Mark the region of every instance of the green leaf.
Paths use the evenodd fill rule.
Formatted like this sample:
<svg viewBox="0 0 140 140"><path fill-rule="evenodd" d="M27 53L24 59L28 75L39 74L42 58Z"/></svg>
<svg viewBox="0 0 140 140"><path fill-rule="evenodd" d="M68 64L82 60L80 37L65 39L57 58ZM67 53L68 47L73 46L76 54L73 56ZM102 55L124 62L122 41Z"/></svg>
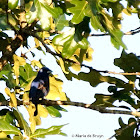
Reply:
<svg viewBox="0 0 140 140"><path fill-rule="evenodd" d="M0 14L0 29L3 30L8 30L12 28L7 24L7 19L6 14L2 13L4 14ZM17 22L12 16L12 14L8 14L8 19L10 24L12 25L17 29L19 28L16 26L16 22Z"/></svg>
<svg viewBox="0 0 140 140"><path fill-rule="evenodd" d="M9 87L11 89L15 87L16 83L14 78L13 77L12 69L10 64L7 64L7 66L6 64L0 73L0 80L4 80L6 83L7 87Z"/></svg>
<svg viewBox="0 0 140 140"><path fill-rule="evenodd" d="M0 120L2 120L6 122L15 126L16 125L15 122L15 117L13 116L13 112L7 109L2 109L0 112Z"/></svg>
<svg viewBox="0 0 140 140"><path fill-rule="evenodd" d="M85 15L91 18L91 23L92 27L96 30L100 29L103 32L109 32L109 33L111 37L111 41L115 48L117 49L121 46L125 49L126 49L126 45L124 44L122 40L123 32L121 31L120 30L117 26L118 26L119 22L118 23L116 19L116 23L117 22L116 24L114 18L109 15L104 9L101 5L102 4L98 2L100 1L95 0L94 3L92 0L88 0L89 4L88 3L87 9L85 13Z"/></svg>
<svg viewBox="0 0 140 140"><path fill-rule="evenodd" d="M115 84L117 88L118 87L123 88L127 91L132 91L133 89L133 84L129 83L126 83L122 80L114 77L108 76L102 76L98 71L94 70L90 70L90 72L88 73L80 72L76 78L80 80L87 81L89 82L91 86L95 87L99 84L103 82L106 82L110 84Z"/></svg>
<svg viewBox="0 0 140 140"><path fill-rule="evenodd" d="M78 48L85 49L87 49L89 45L88 40L87 42L86 38L79 38L78 34L75 34L75 29L73 28L68 31L62 34L58 35L53 38L53 41L54 45L61 46L63 46L62 55L62 56L66 58L70 58Z"/></svg>
<svg viewBox="0 0 140 140"><path fill-rule="evenodd" d="M34 4L32 6L30 11L26 13L27 22L30 23L31 23L37 18L39 19L41 23L41 27L46 30L47 30L50 28L52 21L51 23L51 18L54 17L54 18L58 18L59 15L62 14L62 10L59 8L51 8L47 2L45 1L41 1L41 2L38 0L34 0Z"/></svg>
<svg viewBox="0 0 140 140"><path fill-rule="evenodd" d="M67 9L68 14L69 13L72 13L73 14L73 18L72 18L71 22L75 24L79 24L83 19L85 16L85 10L88 3L88 2L84 0L80 1L82 0L71 0L70 3L76 5L73 7L71 7Z"/></svg>
<svg viewBox="0 0 140 140"><path fill-rule="evenodd" d="M29 126L25 120L22 115L18 110L14 109L13 111L14 115L18 122L19 123L19 127L24 130L25 134L28 136L32 135L31 134L31 131Z"/></svg>
<svg viewBox="0 0 140 140"><path fill-rule="evenodd" d="M0 32L0 37L3 37L8 38L8 35L6 33L2 32Z"/></svg>
<svg viewBox="0 0 140 140"><path fill-rule="evenodd" d="M14 135L12 140L24 140L25 138L25 136L19 135L20 136L15 135L15 137Z"/></svg>
<svg viewBox="0 0 140 140"><path fill-rule="evenodd" d="M0 119L4 118L2 117L4 116L5 118L5 116L9 111L9 109L4 109L0 110Z"/></svg>
<svg viewBox="0 0 140 140"><path fill-rule="evenodd" d="M114 26L113 21L113 17L111 17L108 13L107 14L103 8L102 8L101 12L103 25L106 27L106 31L109 32L110 36L111 34L111 41L115 48L118 49L119 49L120 45L121 46L125 49L126 49L126 45L124 44L122 40L123 32L121 30Z"/></svg>
<svg viewBox="0 0 140 140"><path fill-rule="evenodd" d="M124 140L125 139L130 140L135 139L134 134L134 132L137 126L136 120L134 118L130 118L127 125L125 124L124 123L122 119L123 118L119 118L119 123L121 127L120 129L115 130L116 134L116 138L119 140Z"/></svg>
<svg viewBox="0 0 140 140"><path fill-rule="evenodd" d="M113 96L115 98L119 100L120 101L124 101L128 103L133 106L135 105L135 102L133 98L131 97L132 93L128 91L127 92L124 88L123 90L119 90L114 93Z"/></svg>
<svg viewBox="0 0 140 140"><path fill-rule="evenodd" d="M6 14L0 14L0 28L1 30L5 30L10 29L10 27L7 23Z"/></svg>
<svg viewBox="0 0 140 140"><path fill-rule="evenodd" d="M29 24L33 22L37 17L37 13L36 8L34 2L30 10L31 11L26 12L26 19Z"/></svg>
<svg viewBox="0 0 140 140"><path fill-rule="evenodd" d="M0 131L5 132L7 135L12 134L16 134L20 135L21 134L20 130L19 130L15 127L11 125L7 122L3 120L0 120Z"/></svg>
<svg viewBox="0 0 140 140"><path fill-rule="evenodd" d="M35 133L31 135L30 138L45 138L45 135L61 135L66 136L66 134L62 133L60 129L65 125L60 125L62 126L53 126L47 129L38 129L34 132Z"/></svg>
<svg viewBox="0 0 140 140"><path fill-rule="evenodd" d="M48 4L44 1L42 1L40 2L39 0L35 0L35 3L36 7L40 5L41 6L37 8L42 8L44 7L47 12L51 14L54 18L58 18L59 15L62 14L62 10L59 8L52 8L48 5L50 4ZM43 9L41 9L41 10L42 10ZM39 12L39 11L38 10L38 12Z"/></svg>
<svg viewBox="0 0 140 140"><path fill-rule="evenodd" d="M131 98L131 96L132 94L124 89L122 90L114 90L112 95L97 94L95 94L96 101L93 103L95 105L107 107L111 107L115 106L113 104L116 100L123 101L124 101L128 103L132 106L135 107L135 102L133 98ZM127 109L126 108L125 106L121 106L121 108ZM128 110L128 107L127 108Z"/></svg>
<svg viewBox="0 0 140 140"><path fill-rule="evenodd" d="M0 3L0 8L3 8L0 10L4 10L5 11L7 3L7 0L1 0Z"/></svg>
<svg viewBox="0 0 140 140"><path fill-rule="evenodd" d="M93 2L92 0L88 0L88 4L89 3L86 9L85 14L86 16L90 17L90 20L92 27L96 30L100 29L103 33L105 31L104 27L101 22L102 17L101 16L99 13L100 13L100 11L98 7L100 7L97 5L99 5L97 0L96 0Z"/></svg>
<svg viewBox="0 0 140 140"><path fill-rule="evenodd" d="M53 106L55 108L60 111L69 112L67 110L58 105L56 106L57 105Z"/></svg>
<svg viewBox="0 0 140 140"><path fill-rule="evenodd" d="M9 111L6 113L5 120L5 121L13 125L15 125L15 117L13 116L13 112Z"/></svg>
<svg viewBox="0 0 140 140"><path fill-rule="evenodd" d="M123 129L126 125L123 121L121 117L119 117L119 124Z"/></svg>
<svg viewBox="0 0 140 140"><path fill-rule="evenodd" d="M123 48L123 49L127 49L126 45L122 42L123 32L118 29L113 29L115 30L111 30L109 31L111 35L111 41L115 48L119 50L120 46L124 47Z"/></svg>
<svg viewBox="0 0 140 140"><path fill-rule="evenodd" d="M36 76L37 72L33 71L32 67L30 67L32 66L26 63L26 65L24 66L20 66L19 71L19 77L20 75L19 79L21 87L26 88L25 92L26 91L28 91L30 87L30 83L32 79Z"/></svg>
<svg viewBox="0 0 140 140"><path fill-rule="evenodd" d="M128 54L124 51L123 51L120 58L116 58L114 61L114 64L125 71L126 72L138 72L140 69L140 61L138 57L134 54L132 53ZM125 76L126 78L132 81L135 81L136 80L136 76L134 75L130 75L132 76Z"/></svg>
<svg viewBox="0 0 140 140"><path fill-rule="evenodd" d="M94 96L96 100L93 104L94 105L106 107L114 107L113 102L116 101L116 98L112 98L112 96L110 95L99 94L95 94L95 96Z"/></svg>
<svg viewBox="0 0 140 140"><path fill-rule="evenodd" d="M89 82L91 86L95 87L100 83L102 83L104 79L103 78L102 76L99 72L92 70L88 73L81 72L78 74L78 78L79 80L88 81Z"/></svg>
<svg viewBox="0 0 140 140"><path fill-rule="evenodd" d="M68 26L68 21L66 19L64 14L62 15L60 15L56 20L55 25L57 29L57 30L61 31L64 27Z"/></svg>
<svg viewBox="0 0 140 140"><path fill-rule="evenodd" d="M8 0L8 8L10 8L12 10L16 8L18 4L18 0Z"/></svg>
<svg viewBox="0 0 140 140"><path fill-rule="evenodd" d="M6 100L3 94L1 92L0 94L0 102L2 102Z"/></svg>
<svg viewBox="0 0 140 140"><path fill-rule="evenodd" d="M54 117L61 117L61 113L55 108L52 106L48 106L50 107L46 107L46 108L51 116Z"/></svg>

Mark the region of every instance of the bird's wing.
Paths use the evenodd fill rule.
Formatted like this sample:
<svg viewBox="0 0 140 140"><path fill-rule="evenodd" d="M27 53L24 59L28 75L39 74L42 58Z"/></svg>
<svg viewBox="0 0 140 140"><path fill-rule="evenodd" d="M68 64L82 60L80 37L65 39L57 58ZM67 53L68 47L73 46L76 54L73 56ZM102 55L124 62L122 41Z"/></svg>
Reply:
<svg viewBox="0 0 140 140"><path fill-rule="evenodd" d="M39 80L39 81L34 80L31 85L30 93L29 94L29 98L33 98L39 96L37 97L41 97L40 98L47 95L49 88L47 91L47 86L46 88L45 84L43 80ZM39 94L41 95L36 95Z"/></svg>
<svg viewBox="0 0 140 140"><path fill-rule="evenodd" d="M45 97L47 95L48 91L46 85L45 87L45 83L42 79L41 81L40 79L38 89L42 91Z"/></svg>
<svg viewBox="0 0 140 140"><path fill-rule="evenodd" d="M34 98L36 95L39 85L39 83L41 82L37 81L34 80L31 85L31 88L29 94L29 98Z"/></svg>

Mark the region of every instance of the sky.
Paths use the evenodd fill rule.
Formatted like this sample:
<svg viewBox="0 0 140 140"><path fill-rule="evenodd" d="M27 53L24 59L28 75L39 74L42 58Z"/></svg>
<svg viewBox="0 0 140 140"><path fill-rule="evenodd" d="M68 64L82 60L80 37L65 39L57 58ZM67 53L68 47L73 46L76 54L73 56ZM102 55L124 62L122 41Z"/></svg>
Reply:
<svg viewBox="0 0 140 140"><path fill-rule="evenodd" d="M42 125L37 128L48 128L54 125L60 125L67 124L62 129L63 132L67 134L67 137L55 135L48 136L44 139L50 140L54 140L58 139L65 140L104 140L110 137L115 134L114 130L119 128L118 119L120 116L126 124L131 116L127 115L102 114L96 111L77 107L68 106L64 108L66 108L69 112L61 112L63 117L59 118L52 118L50 115L46 118L42 118ZM80 81L74 79L71 81L67 81L59 67L55 65L55 59L49 54L42 58L43 60L42 62L53 71L53 74L57 74L64 82L63 87L63 91L66 92L68 97L73 101L81 102L86 103L91 103L95 101L94 97L95 93L101 93L108 94L107 88L109 84L103 83L94 88L90 86L88 82ZM113 65L114 58L119 58L121 54L122 49L118 50L113 47L108 36L102 37L89 37L89 41L91 46L94 50L93 55L93 61L86 64L98 70L106 70L118 72L122 72L119 68ZM139 43L140 34L135 34L137 35L124 36L123 39L128 49L127 51L128 53L133 52L138 55L140 55L140 49L137 49L140 47ZM128 16L124 15L124 19L122 23L122 27L123 33L139 27L139 20L136 15ZM28 116L26 111L24 107L20 107L21 111L24 111L24 118L27 118L28 122ZM29 42L31 47L34 46L32 38L31 37ZM111 75L121 78L123 76L115 75ZM87 69L83 68L82 71L88 71ZM2 93L5 91L3 86ZM114 104L118 104L117 100ZM124 102L120 103L124 105ZM110 140L116 140L114 138Z"/></svg>

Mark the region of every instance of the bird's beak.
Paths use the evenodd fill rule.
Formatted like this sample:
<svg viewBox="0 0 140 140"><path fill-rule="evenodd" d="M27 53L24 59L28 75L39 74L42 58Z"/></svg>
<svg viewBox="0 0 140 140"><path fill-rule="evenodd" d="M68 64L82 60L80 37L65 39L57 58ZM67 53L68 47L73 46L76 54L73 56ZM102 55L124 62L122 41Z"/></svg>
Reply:
<svg viewBox="0 0 140 140"><path fill-rule="evenodd" d="M49 74L53 72L50 70L46 72Z"/></svg>

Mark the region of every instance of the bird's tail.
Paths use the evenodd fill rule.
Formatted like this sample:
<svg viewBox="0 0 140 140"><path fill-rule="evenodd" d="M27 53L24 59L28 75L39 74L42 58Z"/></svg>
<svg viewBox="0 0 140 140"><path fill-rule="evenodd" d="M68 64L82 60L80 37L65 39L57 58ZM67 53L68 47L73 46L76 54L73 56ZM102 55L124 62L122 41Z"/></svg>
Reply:
<svg viewBox="0 0 140 140"><path fill-rule="evenodd" d="M37 109L38 104L35 104L35 107L36 109L34 113L34 116L37 116L38 112L38 107Z"/></svg>

